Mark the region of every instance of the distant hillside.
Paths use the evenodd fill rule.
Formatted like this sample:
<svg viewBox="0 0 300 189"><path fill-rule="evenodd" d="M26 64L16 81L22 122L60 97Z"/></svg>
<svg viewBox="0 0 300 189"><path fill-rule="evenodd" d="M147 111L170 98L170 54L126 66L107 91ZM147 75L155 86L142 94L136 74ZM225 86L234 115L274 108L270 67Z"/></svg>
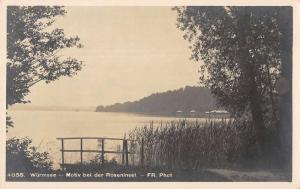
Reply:
<svg viewBox="0 0 300 189"><path fill-rule="evenodd" d="M187 86L187 87L176 90L153 94L137 101L132 102L118 103L112 105L106 106L98 106L96 109L97 112L131 112L151 114L174 114L177 112L175 111L190 112L192 109L199 113L203 113L206 111L216 108L214 99L210 93L209 89L202 87L191 87Z"/></svg>

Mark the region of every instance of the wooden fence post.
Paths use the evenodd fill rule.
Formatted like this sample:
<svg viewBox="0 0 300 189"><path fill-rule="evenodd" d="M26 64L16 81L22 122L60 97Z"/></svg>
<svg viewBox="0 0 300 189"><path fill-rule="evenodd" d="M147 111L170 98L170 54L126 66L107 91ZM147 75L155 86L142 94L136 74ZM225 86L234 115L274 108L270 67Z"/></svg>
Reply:
<svg viewBox="0 0 300 189"><path fill-rule="evenodd" d="M123 140L122 151L122 165L124 165L124 156L125 144L125 140Z"/></svg>
<svg viewBox="0 0 300 189"><path fill-rule="evenodd" d="M62 157L62 162L61 166L64 171L64 163L65 165L64 160L64 139L61 139L61 151L62 155L61 153Z"/></svg>
<svg viewBox="0 0 300 189"><path fill-rule="evenodd" d="M124 140L125 145L124 143L125 149L125 163L127 167L128 165L128 144L127 140Z"/></svg>
<svg viewBox="0 0 300 189"><path fill-rule="evenodd" d="M100 161L102 161L102 165L104 165L104 138L102 138L102 158L101 156L102 160Z"/></svg>
<svg viewBox="0 0 300 189"><path fill-rule="evenodd" d="M141 166L144 166L144 140L142 137L141 146Z"/></svg>
<svg viewBox="0 0 300 189"><path fill-rule="evenodd" d="M81 137L80 142L80 162L82 166L83 163L83 140Z"/></svg>

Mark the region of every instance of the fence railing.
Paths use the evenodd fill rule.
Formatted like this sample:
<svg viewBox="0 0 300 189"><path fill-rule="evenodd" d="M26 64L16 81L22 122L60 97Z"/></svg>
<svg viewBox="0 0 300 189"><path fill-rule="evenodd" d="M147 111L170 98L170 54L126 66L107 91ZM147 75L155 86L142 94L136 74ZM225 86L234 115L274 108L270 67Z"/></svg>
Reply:
<svg viewBox="0 0 300 189"><path fill-rule="evenodd" d="M138 140L125 139L119 138L98 137L66 137L64 138L58 138L56 139L61 141L61 150L60 148L61 154L61 167L64 169L66 165L71 165L66 163L65 162L65 153L73 152L78 153L80 153L80 164L83 164L83 153L97 153L101 154L101 159L102 165L104 162L104 155L107 154L122 154L122 165L124 165L128 166L128 155L131 154L137 154L128 150L128 141L134 142L138 142ZM105 141L108 141L106 140L117 141L123 141L122 146L122 151L105 150ZM97 150L91 150L83 149L83 145L85 140L94 140L101 141L101 149ZM76 150L65 149L65 143L63 143L67 140L79 140L80 142L80 149ZM143 138L140 143L140 163L143 167L144 163L144 143Z"/></svg>

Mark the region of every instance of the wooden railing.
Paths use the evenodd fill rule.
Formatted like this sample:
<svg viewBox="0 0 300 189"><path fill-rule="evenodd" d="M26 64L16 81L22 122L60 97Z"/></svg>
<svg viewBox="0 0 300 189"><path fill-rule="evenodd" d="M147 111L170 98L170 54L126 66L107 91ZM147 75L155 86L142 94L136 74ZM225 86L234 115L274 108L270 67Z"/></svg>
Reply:
<svg viewBox="0 0 300 189"><path fill-rule="evenodd" d="M83 153L97 153L101 154L101 162L104 163L104 155L108 153L122 154L122 164L128 166L128 155L131 154L136 154L128 151L128 141L135 142L137 142L137 140L125 139L117 138L97 137L66 137L64 138L58 138L56 139L61 141L61 150L60 148L61 154L61 166L64 170L66 164L65 161L65 153L72 152L76 152L80 153L80 164L83 164ZM105 150L105 140L112 140L123 141L123 144L122 151L117 151ZM84 140L96 140L101 141L101 150L84 150L83 147ZM67 140L80 140L80 148L79 150L75 150L65 149L64 142ZM144 163L144 143L142 138L140 146L141 149L140 152L140 162L143 167Z"/></svg>

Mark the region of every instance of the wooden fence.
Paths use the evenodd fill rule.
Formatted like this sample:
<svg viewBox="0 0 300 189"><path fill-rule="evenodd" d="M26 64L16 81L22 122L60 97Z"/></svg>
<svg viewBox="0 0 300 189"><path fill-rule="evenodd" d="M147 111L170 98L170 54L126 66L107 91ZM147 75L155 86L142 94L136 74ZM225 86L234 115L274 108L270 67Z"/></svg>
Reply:
<svg viewBox="0 0 300 189"><path fill-rule="evenodd" d="M135 142L139 142L136 140L124 139L118 138L88 137L68 137L64 138L58 138L56 139L61 141L61 150L60 148L61 154L61 167L64 169L66 165L73 165L65 163L65 153L71 152L80 153L80 164L83 164L83 153L97 153L101 154L101 159L102 165L104 162L104 155L107 154L122 154L122 165L124 165L128 166L128 155L131 154L135 154L134 152L130 152L128 149L128 141ZM122 151L117 151L105 150L105 141L108 141L106 140L117 141L123 141ZM94 140L101 141L101 149L97 150L87 150L83 149L83 144L85 140ZM79 140L80 142L80 149L76 150L73 150L65 149L64 142L67 140ZM140 145L140 163L143 167L144 163L144 142L142 138Z"/></svg>

